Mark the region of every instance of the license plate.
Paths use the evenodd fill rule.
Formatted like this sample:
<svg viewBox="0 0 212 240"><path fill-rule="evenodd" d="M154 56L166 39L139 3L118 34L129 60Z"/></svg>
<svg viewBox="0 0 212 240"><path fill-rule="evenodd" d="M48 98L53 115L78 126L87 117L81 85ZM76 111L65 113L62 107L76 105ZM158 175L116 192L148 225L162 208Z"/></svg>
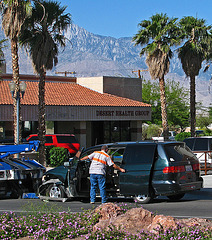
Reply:
<svg viewBox="0 0 212 240"><path fill-rule="evenodd" d="M192 166L190 165L186 165L185 167L186 171L192 171Z"/></svg>

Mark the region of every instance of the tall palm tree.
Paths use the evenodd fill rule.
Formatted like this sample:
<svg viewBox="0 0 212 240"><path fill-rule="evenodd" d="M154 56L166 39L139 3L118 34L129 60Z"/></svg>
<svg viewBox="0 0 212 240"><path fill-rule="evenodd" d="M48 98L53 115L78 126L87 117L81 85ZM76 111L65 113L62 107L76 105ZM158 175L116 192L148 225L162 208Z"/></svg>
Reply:
<svg viewBox="0 0 212 240"><path fill-rule="evenodd" d="M69 12L68 14L64 13L67 7L63 7L56 1L47 1L41 0L43 1L35 2L32 12L32 15L26 21L26 27L22 33L20 39L21 45L25 46L27 50L30 54L35 72L39 74L40 77L39 82L39 103L38 110L39 114L38 119L38 134L40 142L39 158L40 162L45 166L46 165L45 150L45 132L46 134L45 125L45 80L46 70L50 70L57 65L58 61L58 50L59 46L65 47L65 41L64 32L68 27L71 23L71 18Z"/></svg>
<svg viewBox="0 0 212 240"><path fill-rule="evenodd" d="M3 50L3 48L7 47L3 44L7 41L7 39L3 39L1 40L0 41L0 73L2 73L2 70L5 63L5 58Z"/></svg>
<svg viewBox="0 0 212 240"><path fill-rule="evenodd" d="M16 89L15 89L13 105L14 107L13 115L14 119L14 139L15 143L18 143L20 139L20 136L17 136L17 126L16 122L17 116L17 101L15 100L20 90L20 86L19 85L20 81L19 76L18 50L18 38L22 27L26 18L30 12L31 10L30 5L30 1L28 0L4 0L2 1L1 2L1 10L3 19L2 20L2 24L4 31L5 35L10 39L11 45L12 64L13 74L13 80L16 85ZM21 126L21 124L18 125ZM20 123L20 118L19 121Z"/></svg>
<svg viewBox="0 0 212 240"><path fill-rule="evenodd" d="M136 45L144 46L141 51L140 55L146 54L146 62L152 79L159 79L160 91L161 109L162 123L164 135L164 139L168 141L168 136L169 128L168 130L167 111L166 107L165 84L164 77L169 71L170 60L172 56L172 52L171 47L175 45L179 44L178 32L178 28L176 22L177 18L170 19L166 14L156 14L151 17L150 20L143 20L139 25L140 29L136 35L132 38Z"/></svg>
<svg viewBox="0 0 212 240"><path fill-rule="evenodd" d="M209 53L209 48L211 40L211 33L210 35L211 26L207 26L204 19L198 19L191 16L188 16L183 18L179 21L179 25L182 31L182 38L185 42L183 46L178 49L178 56L181 61L182 67L186 75L186 76L190 78L190 118L191 136L193 137L195 136L196 120L196 96L195 81L195 77L198 76L200 70L203 62L207 57Z"/></svg>

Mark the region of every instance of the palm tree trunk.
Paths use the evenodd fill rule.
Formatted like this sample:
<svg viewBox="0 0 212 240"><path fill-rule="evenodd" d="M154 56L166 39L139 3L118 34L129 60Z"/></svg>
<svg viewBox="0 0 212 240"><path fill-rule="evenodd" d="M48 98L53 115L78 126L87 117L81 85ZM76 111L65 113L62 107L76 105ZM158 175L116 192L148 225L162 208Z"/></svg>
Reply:
<svg viewBox="0 0 212 240"><path fill-rule="evenodd" d="M14 94L13 108L14 108L13 114L14 128L14 141L17 145L21 139L21 133L20 129L21 124L20 117L21 116L20 112L21 108L20 109L20 104L18 104L19 109L17 109L17 99L19 102L18 98L20 98L20 88L19 84L20 84L19 72L18 53L18 43L17 38L15 38L11 40L11 46L12 64L13 76L13 80L16 86L16 88ZM19 120L19 131L17 128L17 112L19 112L18 116ZM17 136L17 132L19 132L19 136Z"/></svg>
<svg viewBox="0 0 212 240"><path fill-rule="evenodd" d="M191 137L194 137L195 136L196 124L196 101L195 84L195 76L190 76L190 125Z"/></svg>
<svg viewBox="0 0 212 240"><path fill-rule="evenodd" d="M163 77L159 79L160 93L161 107L162 123L163 130L164 140L168 140L169 138L169 132L167 116L166 103L165 88L165 84L164 77Z"/></svg>
<svg viewBox="0 0 212 240"><path fill-rule="evenodd" d="M46 167L46 163L45 144L45 136L46 132L45 125L45 72L43 68L41 68L39 73L40 77L39 84L39 98L38 115L39 113L38 120L38 137L40 142L39 153L39 161L42 165Z"/></svg>

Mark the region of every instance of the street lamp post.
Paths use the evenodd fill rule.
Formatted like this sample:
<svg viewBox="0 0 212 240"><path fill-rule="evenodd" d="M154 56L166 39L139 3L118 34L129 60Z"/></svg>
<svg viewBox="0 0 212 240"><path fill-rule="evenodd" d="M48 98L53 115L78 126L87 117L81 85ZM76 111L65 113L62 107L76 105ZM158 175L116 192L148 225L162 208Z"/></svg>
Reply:
<svg viewBox="0 0 212 240"><path fill-rule="evenodd" d="M26 83L22 81L22 82L19 83L19 89L16 93L15 95L16 83L13 81L12 80L9 84L10 91L13 99L14 97L16 100L17 108L16 125L17 127L16 144L19 144L20 127L19 125L20 113L20 98L22 94L22 98L23 98L26 88Z"/></svg>

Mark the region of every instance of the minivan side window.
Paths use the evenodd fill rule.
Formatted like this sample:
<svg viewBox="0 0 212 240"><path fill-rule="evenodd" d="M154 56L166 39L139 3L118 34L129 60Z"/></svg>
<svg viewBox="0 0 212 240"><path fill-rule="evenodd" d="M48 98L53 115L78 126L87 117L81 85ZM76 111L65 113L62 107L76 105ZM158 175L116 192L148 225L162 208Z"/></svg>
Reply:
<svg viewBox="0 0 212 240"><path fill-rule="evenodd" d="M124 163L131 164L137 164L152 163L154 157L156 145L154 144L136 144L134 145L128 145L126 148L124 156Z"/></svg>

